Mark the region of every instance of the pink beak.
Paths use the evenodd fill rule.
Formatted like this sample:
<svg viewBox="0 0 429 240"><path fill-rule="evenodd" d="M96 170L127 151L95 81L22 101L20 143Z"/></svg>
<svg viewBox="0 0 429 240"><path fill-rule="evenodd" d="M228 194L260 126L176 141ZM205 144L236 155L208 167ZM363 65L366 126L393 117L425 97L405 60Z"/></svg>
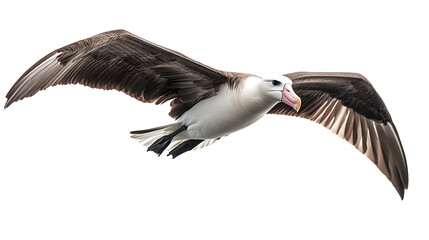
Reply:
<svg viewBox="0 0 429 240"><path fill-rule="evenodd" d="M290 106L297 112L300 110L301 105L301 101L300 97L297 96L293 90L291 85L289 84L285 84L282 93L282 97L281 101Z"/></svg>

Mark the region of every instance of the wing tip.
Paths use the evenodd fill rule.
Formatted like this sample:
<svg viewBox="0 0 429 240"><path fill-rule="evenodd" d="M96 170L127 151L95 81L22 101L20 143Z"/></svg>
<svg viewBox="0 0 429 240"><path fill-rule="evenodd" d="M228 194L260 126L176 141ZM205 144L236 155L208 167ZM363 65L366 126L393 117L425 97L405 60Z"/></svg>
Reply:
<svg viewBox="0 0 429 240"><path fill-rule="evenodd" d="M9 92L6 96L6 100L7 99L4 105L4 109L8 108L11 105L15 102L19 100L13 98L13 94L10 94L10 90Z"/></svg>
<svg viewBox="0 0 429 240"><path fill-rule="evenodd" d="M408 189L408 181L404 179L403 178L400 174L400 168L399 170L397 166L391 173L391 178L389 179L396 190L401 198L402 201L404 198L405 190Z"/></svg>
<svg viewBox="0 0 429 240"><path fill-rule="evenodd" d="M408 189L409 180L408 167L404 150L399 135L395 126L393 122L389 122L385 125L387 125L387 129L385 129L385 133L390 132L391 134L391 142L390 146L396 145L397 149L397 155L393 156L396 167L392 173L392 179L390 179L395 188L403 201L405 189Z"/></svg>
<svg viewBox="0 0 429 240"><path fill-rule="evenodd" d="M13 103L9 102L9 100L7 100L4 106L4 109L8 108L8 107Z"/></svg>
<svg viewBox="0 0 429 240"><path fill-rule="evenodd" d="M403 200L404 200L405 189L407 189L403 187L405 186L400 185L402 186L395 186L395 188L397 191L402 201Z"/></svg>

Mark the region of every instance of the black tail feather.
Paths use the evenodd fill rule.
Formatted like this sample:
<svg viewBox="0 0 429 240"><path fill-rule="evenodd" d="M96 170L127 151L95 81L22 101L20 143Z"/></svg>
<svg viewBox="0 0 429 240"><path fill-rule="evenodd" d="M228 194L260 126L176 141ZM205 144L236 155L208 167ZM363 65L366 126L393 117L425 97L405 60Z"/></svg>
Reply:
<svg viewBox="0 0 429 240"><path fill-rule="evenodd" d="M191 139L182 143L176 147L168 153L168 156L172 155L173 159L185 152L192 150L195 147L204 140L195 139Z"/></svg>
<svg viewBox="0 0 429 240"><path fill-rule="evenodd" d="M172 133L168 135L162 137L158 139L154 142L148 147L147 151L152 151L158 154L158 156L162 154L162 153L168 146L171 142L174 137L181 132L187 129L187 126L184 125ZM143 131L149 131L147 130L140 130Z"/></svg>
<svg viewBox="0 0 429 240"><path fill-rule="evenodd" d="M165 126L159 126L161 127L157 127L148 129L140 130L130 131L130 134L143 134L158 130L165 128Z"/></svg>

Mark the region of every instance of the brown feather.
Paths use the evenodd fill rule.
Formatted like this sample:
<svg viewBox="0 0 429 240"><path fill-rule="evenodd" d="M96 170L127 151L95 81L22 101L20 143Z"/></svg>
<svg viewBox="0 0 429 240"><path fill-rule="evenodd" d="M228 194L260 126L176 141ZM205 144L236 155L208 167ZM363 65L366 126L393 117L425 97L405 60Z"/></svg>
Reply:
<svg viewBox="0 0 429 240"><path fill-rule="evenodd" d="M380 170L392 183L402 198L408 186L408 173L406 160L400 140L389 113L382 100L367 79L357 73L315 73L299 72L285 75L293 80L293 88L302 101L300 112L296 113L293 109L283 103L279 103L271 109L268 113L302 117L321 124L349 142L376 164Z"/></svg>
<svg viewBox="0 0 429 240"><path fill-rule="evenodd" d="M139 37L124 30L117 30L99 34L95 36L73 43L52 52L40 60L25 72L12 87L7 95L6 108L16 101L32 96L41 90L60 84L80 84L90 87L108 90L115 89L143 102L152 102L159 104L172 100L170 116L176 119L195 104L201 100L215 95L222 84L227 84L234 89L240 87L245 78L250 75L245 74L225 72L214 69L189 58L177 52L155 44Z"/></svg>

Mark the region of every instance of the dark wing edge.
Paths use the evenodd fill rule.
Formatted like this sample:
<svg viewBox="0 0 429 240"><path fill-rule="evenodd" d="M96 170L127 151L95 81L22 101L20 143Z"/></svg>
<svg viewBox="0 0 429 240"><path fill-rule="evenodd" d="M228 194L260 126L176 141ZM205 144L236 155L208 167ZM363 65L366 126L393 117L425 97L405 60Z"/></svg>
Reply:
<svg viewBox="0 0 429 240"><path fill-rule="evenodd" d="M152 102L159 104L172 100L170 116L177 118L200 100L215 95L220 85L227 82L228 78L227 73L209 67L191 59L182 54L164 47L157 45L124 30L116 30L102 33L86 39L81 40L58 49L50 53L37 62L22 75L6 95L7 100L5 108L17 101L32 96L38 92L51 86L69 84L81 84L89 87L108 90L115 89L143 102Z"/></svg>
<svg viewBox="0 0 429 240"><path fill-rule="evenodd" d="M276 104L268 113L294 116L308 119L320 124L348 142L369 158L392 183L402 200L404 196L404 189L408 189L408 169L405 154L397 130L383 101L366 78L359 74L353 73L303 72L298 72L284 75L293 80L293 88L297 95L301 97L302 103L300 111L296 112L283 103Z"/></svg>

